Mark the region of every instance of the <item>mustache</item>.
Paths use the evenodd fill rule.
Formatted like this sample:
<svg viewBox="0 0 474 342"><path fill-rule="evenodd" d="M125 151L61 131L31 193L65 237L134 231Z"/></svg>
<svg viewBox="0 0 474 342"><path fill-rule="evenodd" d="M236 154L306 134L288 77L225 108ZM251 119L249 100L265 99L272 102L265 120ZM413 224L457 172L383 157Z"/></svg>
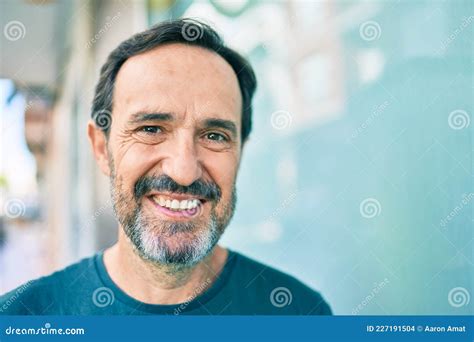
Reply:
<svg viewBox="0 0 474 342"><path fill-rule="evenodd" d="M146 194L152 191L168 192L191 195L200 197L210 201L218 201L221 197L221 189L217 184L211 181L197 180L188 186L184 186L177 183L170 177L166 175L162 175L157 177L147 176L140 177L135 184L134 189L134 196L137 201Z"/></svg>

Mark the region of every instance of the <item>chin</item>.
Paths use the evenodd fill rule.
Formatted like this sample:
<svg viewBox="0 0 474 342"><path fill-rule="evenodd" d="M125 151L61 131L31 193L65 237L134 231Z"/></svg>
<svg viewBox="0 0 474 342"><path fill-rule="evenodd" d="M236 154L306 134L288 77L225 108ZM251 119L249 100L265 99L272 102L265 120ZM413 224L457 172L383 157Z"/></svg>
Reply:
<svg viewBox="0 0 474 342"><path fill-rule="evenodd" d="M139 241L132 241L142 258L157 263L169 265L186 266L192 266L196 264L206 257L212 250L217 243L220 237L215 226L212 224L204 230L196 232L191 230L181 231L176 231L172 234L157 234L145 229L141 231Z"/></svg>

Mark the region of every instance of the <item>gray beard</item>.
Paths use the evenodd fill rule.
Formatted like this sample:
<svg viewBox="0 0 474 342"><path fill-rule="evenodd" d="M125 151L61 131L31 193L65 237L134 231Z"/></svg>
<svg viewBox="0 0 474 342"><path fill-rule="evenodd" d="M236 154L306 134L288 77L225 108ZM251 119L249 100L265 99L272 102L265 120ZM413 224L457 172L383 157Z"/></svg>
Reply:
<svg viewBox="0 0 474 342"><path fill-rule="evenodd" d="M214 215L211 215L211 219L207 228L196 234L195 238L186 244L172 250L167 246L166 239L168 235L178 234L181 232L193 232L195 228L193 223L186 223L180 222L176 223L166 222L160 222L160 232L154 232L152 227L144 219L141 211L132 220L131 224L124 226L125 233L132 242L137 252L142 259L155 263L185 267L191 267L195 265L207 256L212 250L217 243L222 233L218 228L217 220Z"/></svg>
<svg viewBox="0 0 474 342"><path fill-rule="evenodd" d="M192 267L205 258L214 248L234 214L236 203L236 191L234 186L230 202L225 208L223 216L218 218L212 207L209 222L206 227L197 227L205 223L197 217L193 222L173 222L144 217L141 207L132 197L128 197L115 189L121 189L121 182L115 184L115 176L110 177L111 193L115 215L122 226L125 233L132 243L135 251L142 259L154 263L181 268ZM171 249L167 243L167 238L174 234L194 234L192 239L187 238L186 244L181 245L177 248ZM133 204L133 212L128 212Z"/></svg>

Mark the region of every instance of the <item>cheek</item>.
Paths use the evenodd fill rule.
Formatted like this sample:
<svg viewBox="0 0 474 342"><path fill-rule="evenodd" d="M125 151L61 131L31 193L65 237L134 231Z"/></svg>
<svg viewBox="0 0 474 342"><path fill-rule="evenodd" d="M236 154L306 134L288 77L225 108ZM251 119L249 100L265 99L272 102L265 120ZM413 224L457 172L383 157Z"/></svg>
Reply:
<svg viewBox="0 0 474 342"><path fill-rule="evenodd" d="M237 173L240 155L240 154L232 152L227 152L225 153L210 153L205 156L203 164L211 179L221 188L222 194L222 201L227 203L230 199L234 185Z"/></svg>
<svg viewBox="0 0 474 342"><path fill-rule="evenodd" d="M158 155L154 150L154 146L135 143L121 146L117 148L117 152L115 156L115 171L117 176L121 176L125 183L134 183L137 179L145 174L157 164L157 157L153 157Z"/></svg>

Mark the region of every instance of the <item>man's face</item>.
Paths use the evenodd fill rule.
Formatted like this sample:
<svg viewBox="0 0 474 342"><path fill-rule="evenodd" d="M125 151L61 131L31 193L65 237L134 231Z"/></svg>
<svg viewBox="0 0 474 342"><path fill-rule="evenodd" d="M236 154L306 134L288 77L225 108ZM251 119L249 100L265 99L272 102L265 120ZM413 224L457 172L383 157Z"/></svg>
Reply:
<svg viewBox="0 0 474 342"><path fill-rule="evenodd" d="M242 101L237 77L229 64L217 54L202 48L176 44L170 44L131 58L124 63L117 76L114 90L112 122L108 144L109 171L115 212L124 230L142 257L156 262L189 266L195 264L211 251L231 219L235 206L235 182L241 154L241 119Z"/></svg>

